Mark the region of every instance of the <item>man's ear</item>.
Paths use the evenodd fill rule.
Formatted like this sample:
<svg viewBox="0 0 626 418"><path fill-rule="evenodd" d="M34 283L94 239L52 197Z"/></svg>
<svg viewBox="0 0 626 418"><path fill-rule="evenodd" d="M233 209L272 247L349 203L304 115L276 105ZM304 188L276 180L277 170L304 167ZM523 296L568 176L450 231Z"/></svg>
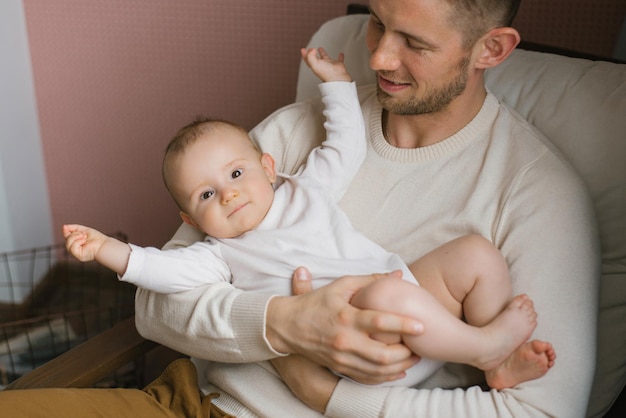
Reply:
<svg viewBox="0 0 626 418"><path fill-rule="evenodd" d="M265 171L267 176L271 183L276 183L276 177L275 161L271 155L267 153L263 153L261 157L261 164Z"/></svg>
<svg viewBox="0 0 626 418"><path fill-rule="evenodd" d="M179 214L184 223L188 224L199 230L201 230L200 229L197 223L186 213L182 211L180 211Z"/></svg>
<svg viewBox="0 0 626 418"><path fill-rule="evenodd" d="M476 67L480 69L485 69L497 66L507 58L514 50L520 41L520 36L516 29L509 27L499 27L491 30L481 38L477 44L479 46L478 57L476 61Z"/></svg>

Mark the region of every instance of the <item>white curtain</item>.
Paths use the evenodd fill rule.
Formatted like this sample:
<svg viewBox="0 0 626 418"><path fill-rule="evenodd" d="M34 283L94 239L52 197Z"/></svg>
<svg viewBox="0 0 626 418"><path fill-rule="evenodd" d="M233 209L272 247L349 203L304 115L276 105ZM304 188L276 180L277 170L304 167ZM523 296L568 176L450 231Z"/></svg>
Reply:
<svg viewBox="0 0 626 418"><path fill-rule="evenodd" d="M53 239L50 208L36 105L23 4L21 0L0 0L0 253L50 245ZM0 281L2 277L5 266L0 265ZM0 293L0 301L4 298Z"/></svg>

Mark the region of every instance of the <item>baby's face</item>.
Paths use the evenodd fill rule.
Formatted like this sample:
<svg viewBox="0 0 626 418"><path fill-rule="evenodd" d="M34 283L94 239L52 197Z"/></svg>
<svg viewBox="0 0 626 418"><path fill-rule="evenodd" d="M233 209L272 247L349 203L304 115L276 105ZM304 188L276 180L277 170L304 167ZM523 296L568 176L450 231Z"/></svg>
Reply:
<svg viewBox="0 0 626 418"><path fill-rule="evenodd" d="M261 155L254 147L245 133L227 125L220 125L194 142L176 161L175 192L181 205L195 227L215 238L232 238L256 228L270 209L274 196L273 183L276 179L273 160L269 154Z"/></svg>

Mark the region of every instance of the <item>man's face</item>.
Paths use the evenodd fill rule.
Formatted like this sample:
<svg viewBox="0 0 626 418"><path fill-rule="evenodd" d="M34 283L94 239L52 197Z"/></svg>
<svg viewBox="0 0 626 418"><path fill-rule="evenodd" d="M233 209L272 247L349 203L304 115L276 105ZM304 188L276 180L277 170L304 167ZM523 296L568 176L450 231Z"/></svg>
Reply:
<svg viewBox="0 0 626 418"><path fill-rule="evenodd" d="M451 26L447 18L449 6L446 2L435 0L370 0L370 8L372 13L367 30L367 45L371 55L370 66L378 73L378 98L384 108L391 113L402 115L416 115L439 112L446 109L453 100L464 92L467 85L470 61L470 52L463 48L462 36L460 32Z"/></svg>

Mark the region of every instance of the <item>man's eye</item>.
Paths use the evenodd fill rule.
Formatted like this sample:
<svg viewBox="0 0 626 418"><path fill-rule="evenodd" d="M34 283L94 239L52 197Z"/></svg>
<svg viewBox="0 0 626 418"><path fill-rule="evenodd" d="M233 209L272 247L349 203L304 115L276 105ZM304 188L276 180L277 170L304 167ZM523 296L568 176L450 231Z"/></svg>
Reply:
<svg viewBox="0 0 626 418"><path fill-rule="evenodd" d="M243 170L241 169L235 169L231 174L232 179L240 177L243 173Z"/></svg>
<svg viewBox="0 0 626 418"><path fill-rule="evenodd" d="M384 31L384 26L381 21L372 17L370 17L370 24L377 29L382 31L383 29Z"/></svg>
<svg viewBox="0 0 626 418"><path fill-rule="evenodd" d="M214 191L206 191L201 194L201 200L206 200L212 197L214 193Z"/></svg>
<svg viewBox="0 0 626 418"><path fill-rule="evenodd" d="M417 51L424 51L425 49L424 45L416 43L411 39L407 38L406 41L407 46L411 49Z"/></svg>

